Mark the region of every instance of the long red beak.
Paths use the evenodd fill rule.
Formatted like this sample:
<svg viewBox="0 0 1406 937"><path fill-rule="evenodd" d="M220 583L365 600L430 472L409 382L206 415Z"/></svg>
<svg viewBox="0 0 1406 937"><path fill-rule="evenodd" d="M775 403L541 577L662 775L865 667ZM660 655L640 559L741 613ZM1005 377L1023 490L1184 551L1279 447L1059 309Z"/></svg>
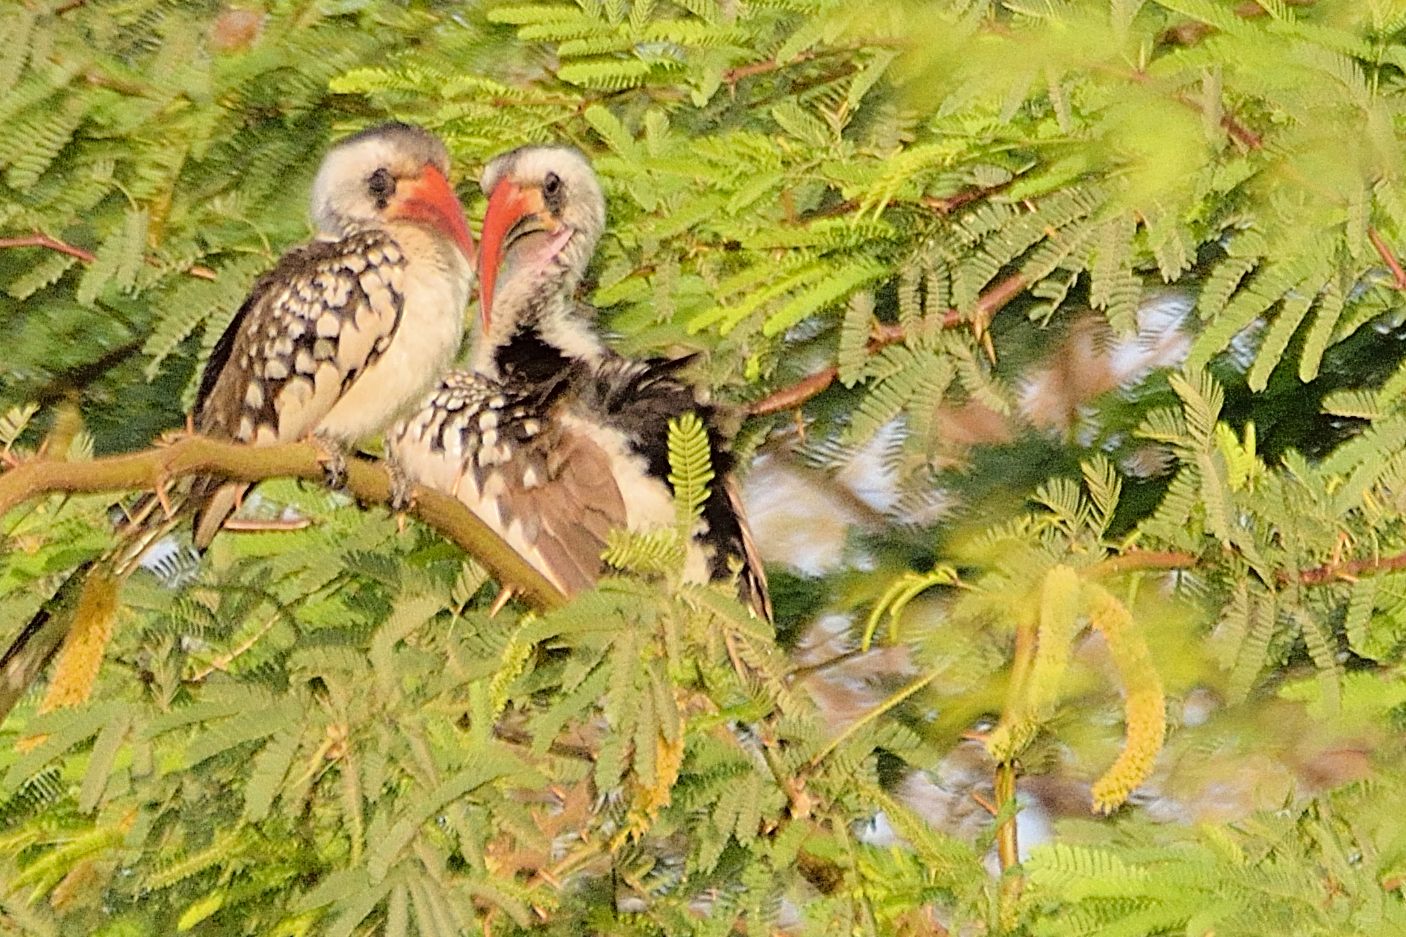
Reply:
<svg viewBox="0 0 1406 937"><path fill-rule="evenodd" d="M540 191L533 189L525 190L509 179L502 179L491 193L482 228L479 259L479 278L481 293L481 315L484 332L488 329L497 277L504 253L504 238L524 217L542 210Z"/></svg>
<svg viewBox="0 0 1406 937"><path fill-rule="evenodd" d="M466 260L472 265L475 260L473 240L459 201L443 173L436 166L426 164L420 179L411 186L399 209L400 216L427 224L451 239L458 245Z"/></svg>

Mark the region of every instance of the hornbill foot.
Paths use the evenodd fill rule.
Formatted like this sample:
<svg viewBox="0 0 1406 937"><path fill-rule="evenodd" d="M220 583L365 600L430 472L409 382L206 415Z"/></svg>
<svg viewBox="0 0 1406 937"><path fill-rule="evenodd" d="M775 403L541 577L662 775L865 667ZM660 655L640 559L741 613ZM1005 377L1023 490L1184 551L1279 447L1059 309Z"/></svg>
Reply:
<svg viewBox="0 0 1406 937"><path fill-rule="evenodd" d="M390 483L390 490L389 507L392 513L399 515L403 515L409 512L415 506L414 483L395 458L387 458L385 464Z"/></svg>
<svg viewBox="0 0 1406 937"><path fill-rule="evenodd" d="M317 450L317 458L324 471L324 480L327 486L335 490L344 489L347 478L347 464L345 451L338 441L318 433L313 433L309 440Z"/></svg>
<svg viewBox="0 0 1406 937"><path fill-rule="evenodd" d="M175 510L168 496L169 479L163 476L158 482L154 489L154 495L163 512L164 516L168 519L174 516Z"/></svg>
<svg viewBox="0 0 1406 937"><path fill-rule="evenodd" d="M187 414L183 427L165 430L157 437L153 444L156 448L164 448L197 435L193 420L193 415Z"/></svg>

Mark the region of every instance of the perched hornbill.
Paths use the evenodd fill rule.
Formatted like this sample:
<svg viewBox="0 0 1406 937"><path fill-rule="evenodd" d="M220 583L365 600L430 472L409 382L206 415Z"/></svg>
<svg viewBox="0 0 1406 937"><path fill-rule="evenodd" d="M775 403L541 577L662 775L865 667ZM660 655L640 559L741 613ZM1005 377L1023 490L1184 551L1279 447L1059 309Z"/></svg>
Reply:
<svg viewBox="0 0 1406 937"><path fill-rule="evenodd" d="M342 447L379 432L412 408L453 358L462 342L464 313L473 281L473 243L459 203L447 180L448 156L440 140L420 128L395 122L370 129L339 142L325 157L312 188L312 214L318 229L318 239L290 251L259 281L217 344L204 370L193 421L198 432L255 444L290 441L311 436L329 448L334 464ZM197 548L207 546L247 485L198 485L194 496L200 503L194 537Z"/></svg>
<svg viewBox="0 0 1406 937"><path fill-rule="evenodd" d="M713 409L676 375L684 361L632 360L608 349L592 327L593 312L574 297L605 224L605 202L594 172L582 153L570 148L536 146L497 156L485 169L481 185L489 198L480 247L481 319L472 354L472 372L451 372L430 395L421 410L392 430L388 440L390 457L406 478L457 496L568 596L590 587L600 575L606 534L612 527L646 532L675 522L667 449L668 421L692 410L708 429L715 482L688 548L687 573L696 581L737 577L740 595L758 614L769 619L771 611L764 571L750 536L733 477L731 455L716 425Z"/></svg>
<svg viewBox="0 0 1406 937"><path fill-rule="evenodd" d="M347 137L327 152L312 185L311 210L318 237L288 252L258 281L214 348L200 382L193 419L194 429L209 436L260 445L310 438L318 442L335 476L343 459L343 447L380 432L413 408L458 351L473 278L474 246L459 202L447 181L448 157L442 142L421 128L393 122ZM116 552L77 571L0 657L0 719L8 711L58 648L73 620L60 606L112 609L117 584L134 567L144 547L173 521L156 513L150 497L128 527ZM207 547L249 485L201 477L182 496L178 516L193 512L195 546ZM104 601L91 597L106 589Z"/></svg>

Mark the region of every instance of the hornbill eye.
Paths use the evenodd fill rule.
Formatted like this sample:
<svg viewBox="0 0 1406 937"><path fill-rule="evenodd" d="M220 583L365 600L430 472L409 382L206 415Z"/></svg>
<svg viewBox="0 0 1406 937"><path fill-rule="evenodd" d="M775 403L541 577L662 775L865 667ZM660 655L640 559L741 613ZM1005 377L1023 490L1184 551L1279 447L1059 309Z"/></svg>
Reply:
<svg viewBox="0 0 1406 937"><path fill-rule="evenodd" d="M556 196L559 192L561 188L561 181L558 175L553 172L548 172L545 177L543 184L543 192L546 196L551 197Z"/></svg>
<svg viewBox="0 0 1406 937"><path fill-rule="evenodd" d="M384 168L378 168L369 178L367 183L368 191L373 198L377 200L378 207L384 208L389 197L395 192L396 186L395 180L389 171Z"/></svg>

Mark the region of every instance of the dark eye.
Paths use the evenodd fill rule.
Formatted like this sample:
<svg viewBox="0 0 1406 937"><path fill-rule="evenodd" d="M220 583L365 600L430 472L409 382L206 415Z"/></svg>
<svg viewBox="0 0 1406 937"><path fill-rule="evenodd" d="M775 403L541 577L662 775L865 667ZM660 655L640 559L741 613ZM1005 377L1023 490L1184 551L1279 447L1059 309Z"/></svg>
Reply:
<svg viewBox="0 0 1406 937"><path fill-rule="evenodd" d="M368 192L384 207L385 201L395 192L396 186L395 179L386 168L378 168L368 179Z"/></svg>
<svg viewBox="0 0 1406 937"><path fill-rule="evenodd" d="M543 184L543 191L546 196L555 196L560 191L561 185L561 181L557 174L553 172L548 172L545 177Z"/></svg>

